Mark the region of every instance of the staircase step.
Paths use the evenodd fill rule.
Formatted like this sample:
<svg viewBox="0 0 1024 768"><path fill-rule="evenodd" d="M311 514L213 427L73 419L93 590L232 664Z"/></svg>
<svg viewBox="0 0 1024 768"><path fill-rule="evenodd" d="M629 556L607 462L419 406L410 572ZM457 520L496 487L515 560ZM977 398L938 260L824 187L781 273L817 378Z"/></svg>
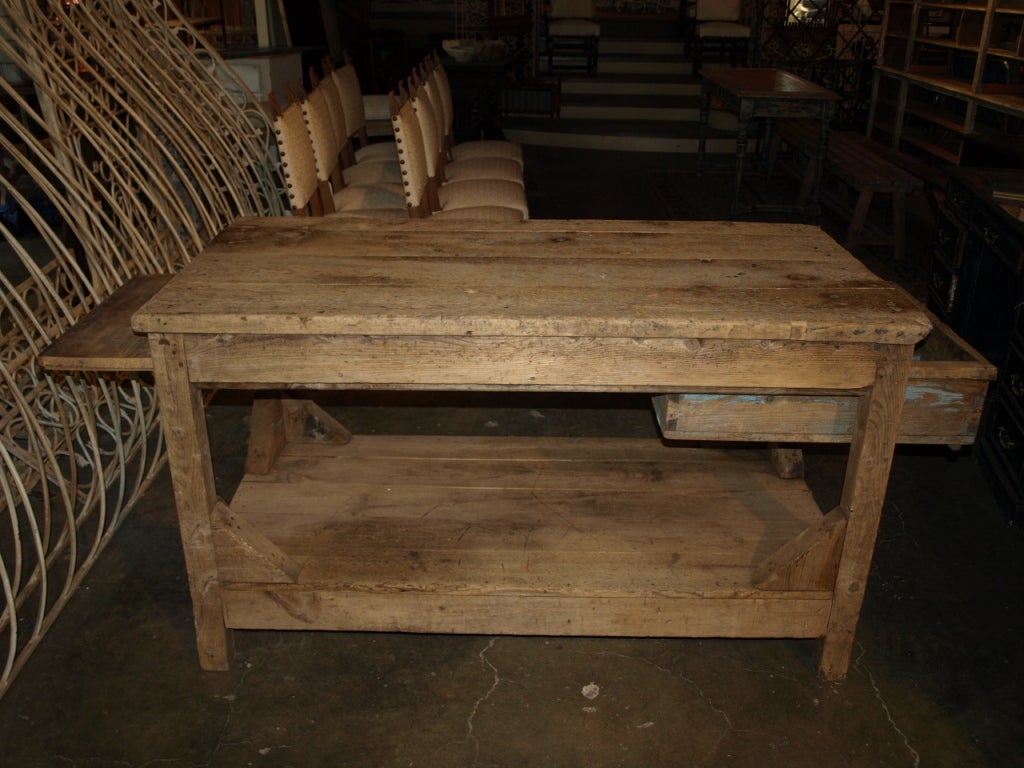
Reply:
<svg viewBox="0 0 1024 768"><path fill-rule="evenodd" d="M530 145L625 151L679 153L696 153L698 149L699 129L696 123L676 123L663 121L627 120L598 121L567 119L544 120L530 119L508 119L503 125L503 133L508 140ZM708 133L706 152L717 154L735 152L735 135L732 131L711 129Z"/></svg>
<svg viewBox="0 0 1024 768"><path fill-rule="evenodd" d="M539 56L540 79L559 80L561 87L560 118L552 119L538 116L506 117L502 129L508 139L528 145L623 151L679 153L697 153L699 140L700 79L692 74L692 64L685 55L682 41L674 36L636 40L610 35L603 27L596 75L590 76L580 72L548 71L544 53ZM728 112L712 111L706 151L718 154L735 152L735 117ZM538 49L545 50L543 40Z"/></svg>
<svg viewBox="0 0 1024 768"><path fill-rule="evenodd" d="M618 39L606 39L602 37L599 45L598 66L598 74L630 73L639 74L689 74L692 70L692 63L686 59L683 42L677 40L653 41ZM546 54L546 39L540 38L538 45L538 57L539 71L549 72ZM582 57L562 59L562 66L581 63ZM555 73L558 72L559 57L555 57Z"/></svg>
<svg viewBox="0 0 1024 768"><path fill-rule="evenodd" d="M680 40L644 40L607 38L602 36L600 40L599 47L601 54L618 55L616 54L675 56L682 58L685 53L685 43Z"/></svg>
<svg viewBox="0 0 1024 768"><path fill-rule="evenodd" d="M602 38L616 38L631 39L640 42L658 40L680 40L682 28L677 14L670 14L659 18L655 18L648 15L639 16L633 19L625 19L621 13L617 13L613 16L607 16L599 13L598 20L601 26Z"/></svg>
<svg viewBox="0 0 1024 768"><path fill-rule="evenodd" d="M595 77L573 76L561 77L561 92L564 97L575 94L608 95L630 95L645 94L653 96L677 96L700 95L700 82L695 78L676 75L648 75L641 77L634 75L611 75L603 74Z"/></svg>
<svg viewBox="0 0 1024 768"><path fill-rule="evenodd" d="M567 94L563 92L560 115L564 119L637 120L694 121L699 120L699 94L679 95L654 95L645 93L615 94Z"/></svg>
<svg viewBox="0 0 1024 768"><path fill-rule="evenodd" d="M598 75L615 74L654 75L673 75L684 76L690 74L692 70L692 63L671 57L655 57L639 56L635 57L619 56L606 56L603 52L598 56L597 71ZM549 70L546 56L541 55L538 64L538 69L541 74L559 74L559 70L569 64L578 63L580 59L575 59L570 63L567 59L560 68L557 57L555 61L555 68L553 72Z"/></svg>

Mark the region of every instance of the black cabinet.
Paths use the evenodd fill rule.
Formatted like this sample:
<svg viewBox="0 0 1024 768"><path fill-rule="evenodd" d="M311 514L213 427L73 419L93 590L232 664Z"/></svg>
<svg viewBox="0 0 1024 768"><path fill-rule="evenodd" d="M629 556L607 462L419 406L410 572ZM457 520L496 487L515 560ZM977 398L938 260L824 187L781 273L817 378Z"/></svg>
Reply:
<svg viewBox="0 0 1024 768"><path fill-rule="evenodd" d="M987 401L976 447L997 497L1010 519L1024 523L1024 309L1024 225L1018 204L1002 199L1003 192L1024 190L1024 170L952 168L945 204L937 222L929 287L929 306L963 338L1001 370Z"/></svg>

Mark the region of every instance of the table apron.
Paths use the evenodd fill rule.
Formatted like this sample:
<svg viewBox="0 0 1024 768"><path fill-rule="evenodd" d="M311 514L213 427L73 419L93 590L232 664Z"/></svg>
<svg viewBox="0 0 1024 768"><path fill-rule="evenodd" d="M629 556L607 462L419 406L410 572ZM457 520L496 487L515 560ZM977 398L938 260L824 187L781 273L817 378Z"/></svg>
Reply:
<svg viewBox="0 0 1024 768"><path fill-rule="evenodd" d="M791 101L766 98L762 99L745 99L741 101L739 108L742 117L748 119L753 117L788 118L807 118L828 119L834 110L832 102L819 102Z"/></svg>
<svg viewBox="0 0 1024 768"><path fill-rule="evenodd" d="M188 335L184 337L190 382L200 385L232 384L256 387L387 388L517 389L522 387L584 391L683 391L696 388L715 389L852 390L873 384L883 344L715 339L571 337L328 336L260 335Z"/></svg>

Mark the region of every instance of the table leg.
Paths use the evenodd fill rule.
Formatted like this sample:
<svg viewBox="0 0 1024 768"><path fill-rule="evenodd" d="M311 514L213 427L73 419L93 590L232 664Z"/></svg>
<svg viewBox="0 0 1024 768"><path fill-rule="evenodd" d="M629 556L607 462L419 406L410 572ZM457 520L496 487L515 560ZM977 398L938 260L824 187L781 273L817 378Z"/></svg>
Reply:
<svg viewBox="0 0 1024 768"><path fill-rule="evenodd" d="M748 125L753 113L753 105L745 100L741 100L738 117L739 122L736 140L736 153L734 195L732 209L734 215L740 212L740 201L748 132Z"/></svg>
<svg viewBox="0 0 1024 768"><path fill-rule="evenodd" d="M900 262L904 260L905 256L906 226L906 198L904 189L894 189L892 193L893 245L894 260Z"/></svg>
<svg viewBox="0 0 1024 768"><path fill-rule="evenodd" d="M820 199L820 187L827 158L830 125L834 112L832 102L826 102L822 107L820 136L817 154L814 160L814 171L811 186L807 214L811 217L812 221L816 221L820 215L821 210Z"/></svg>
<svg viewBox="0 0 1024 768"><path fill-rule="evenodd" d="M853 647L856 627L862 604L890 472L899 419L904 399L913 349L909 346L887 346L882 349L873 387L860 400L840 507L847 518L847 529L840 559L833 597L833 604L826 633L819 671L826 680L839 680L846 676Z"/></svg>
<svg viewBox="0 0 1024 768"><path fill-rule="evenodd" d="M150 346L183 547L189 581L200 664L206 670L225 670L229 668L232 649L231 636L225 625L211 526L211 513L217 500L204 407L201 390L190 382L185 358L184 339L179 335L152 334L150 338Z"/></svg>
<svg viewBox="0 0 1024 768"><path fill-rule="evenodd" d="M699 136L697 166L698 175L703 171L704 167L706 147L707 129L709 119L711 98L711 90L707 81L702 81L701 96L699 115Z"/></svg>

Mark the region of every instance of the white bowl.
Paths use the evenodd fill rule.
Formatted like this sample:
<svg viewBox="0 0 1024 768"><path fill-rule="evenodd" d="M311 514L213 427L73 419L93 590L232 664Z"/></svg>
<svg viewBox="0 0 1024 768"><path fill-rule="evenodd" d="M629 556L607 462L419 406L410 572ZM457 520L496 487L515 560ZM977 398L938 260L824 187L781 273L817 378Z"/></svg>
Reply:
<svg viewBox="0 0 1024 768"><path fill-rule="evenodd" d="M442 47L449 56L457 62L464 63L471 61L479 54L483 46L481 41L470 39L446 39L442 41Z"/></svg>

